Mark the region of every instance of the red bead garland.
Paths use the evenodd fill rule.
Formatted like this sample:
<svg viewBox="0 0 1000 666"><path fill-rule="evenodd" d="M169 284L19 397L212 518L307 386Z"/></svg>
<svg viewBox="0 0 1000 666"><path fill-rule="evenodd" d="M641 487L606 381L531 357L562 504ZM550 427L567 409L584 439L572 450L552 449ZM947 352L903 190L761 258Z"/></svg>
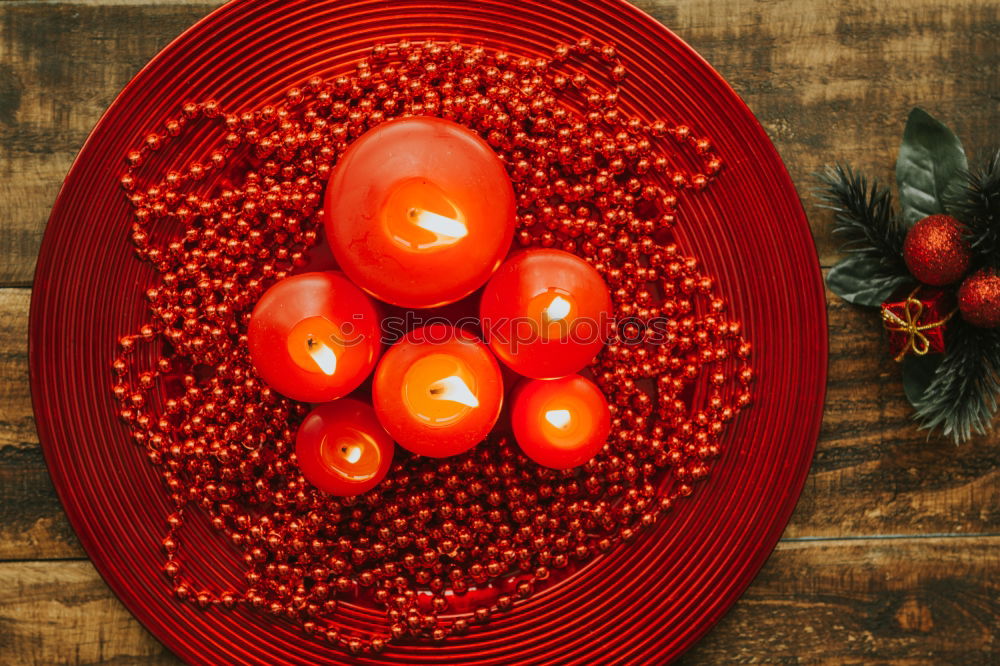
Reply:
<svg viewBox="0 0 1000 666"><path fill-rule="evenodd" d="M710 143L685 126L630 118L616 106L625 68L613 48L584 40L555 47L552 59L532 59L456 43L412 42L376 46L351 74L289 90L282 104L226 114L213 102L184 104L181 115L127 156L128 169L121 181L133 206L136 254L158 270L157 285L147 291L151 322L121 339L113 390L132 436L161 470L177 511L169 517L165 569L177 597L204 607L243 603L302 623L304 630L355 653L379 653L389 642L411 636L441 640L516 604L552 574L635 536L708 475L724 425L751 401L750 347L697 263L668 241L681 193L704 188L722 166ZM246 326L251 309L265 289L303 264L317 237L322 190L333 166L352 140L383 121L408 114L446 117L477 131L498 152L514 184L518 208L516 239L524 246L556 247L580 255L598 270L611 287L617 332L590 369L612 408L612 432L604 451L582 468L559 472L541 467L524 457L502 431L467 454L443 460L400 455L382 484L360 497L336 498L320 494L303 479L294 456L295 430L308 408L274 393L254 374L247 353ZM240 591L205 591L184 576L178 531L187 505L199 505L245 557L247 588ZM141 185L136 169L167 141L208 118L225 127L218 149L153 185ZM337 598L359 592L387 610L384 635L345 636L335 624ZM450 607L444 591L457 593L515 575L517 584L465 618L438 620ZM605 89L573 61L580 57L597 58L615 85ZM154 343L167 350L150 368L136 367L136 343ZM693 151L703 168L692 174L674 166L670 145ZM692 387L702 377L709 385L704 405L692 405ZM222 180L232 166L249 168L238 184ZM151 238L165 228L175 230L166 240Z"/></svg>

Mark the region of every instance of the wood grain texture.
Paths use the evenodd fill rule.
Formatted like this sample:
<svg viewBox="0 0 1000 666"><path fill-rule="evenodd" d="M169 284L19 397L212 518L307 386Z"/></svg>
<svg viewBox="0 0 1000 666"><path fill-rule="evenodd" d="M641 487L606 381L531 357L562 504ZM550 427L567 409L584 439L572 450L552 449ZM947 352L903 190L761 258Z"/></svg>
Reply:
<svg viewBox="0 0 1000 666"><path fill-rule="evenodd" d="M0 2L0 257L0 286L29 285L45 224L58 190L73 160L96 121L128 80L165 44L219 3L152 3L108 6L86 3Z"/></svg>
<svg viewBox="0 0 1000 666"><path fill-rule="evenodd" d="M78 557L83 554L55 495L38 442L30 400L27 353L29 289L0 289L0 560L15 559Z"/></svg>
<svg viewBox="0 0 1000 666"><path fill-rule="evenodd" d="M983 437L959 447L917 429L902 393L898 368L888 355L875 311L850 306L828 293L832 339L826 415L814 463L802 497L785 534L790 538L861 536L879 534L1000 533L1000 451L995 438ZM0 438L0 559L64 558L82 555L51 487L34 430L27 380L27 360L23 345L26 338L28 289L0 289L0 336L1 380Z"/></svg>
<svg viewBox="0 0 1000 666"><path fill-rule="evenodd" d="M143 628L109 590L88 560L62 562L25 562L0 564L0 655L0 664L148 664L153 666L181 663Z"/></svg>
<svg viewBox="0 0 1000 666"><path fill-rule="evenodd" d="M800 0L792 3L779 0L715 0L708 2L669 0L629 0L671 28L712 64L747 102L773 140L797 186L813 228L823 265L830 265L837 253L828 231L830 219L809 194L815 172L831 162L847 161L889 183L894 183L893 170L904 121L912 106L923 106L954 129L974 155L984 159L1000 142L996 124L1000 103L1000 3L980 0Z"/></svg>
<svg viewBox="0 0 1000 666"><path fill-rule="evenodd" d="M757 663L776 664L990 664L1000 657L1000 536L967 538L782 542L743 597L706 638L681 659L683 664Z"/></svg>
<svg viewBox="0 0 1000 666"><path fill-rule="evenodd" d="M921 663L1000 663L1000 471L997 435L958 447L916 429L903 396L897 366L887 357L876 314L845 304L828 293L831 342L830 374L824 426L810 478L782 543L743 598L710 635L682 660L686 663ZM74 2L0 0L0 323L0 664L174 664L178 662L123 609L85 559L54 494L35 435L27 383L27 311L30 295L28 287L44 225L62 179L94 123L119 90L158 49L219 3L199 0L78 0ZM825 267L838 257L829 234L830 216L809 197L813 172L826 163L843 159L889 182L905 114L920 104L956 129L975 159L1000 142L1000 4L989 0L797 0L631 0L680 35L719 70L748 103L774 141L800 191Z"/></svg>
<svg viewBox="0 0 1000 666"><path fill-rule="evenodd" d="M680 35L718 69L749 104L775 142L803 196L825 266L835 258L835 247L826 231L830 219L807 195L812 173L830 161L847 160L889 181L904 117L913 105L921 104L950 124L980 156L998 141L994 121L1000 105L1000 79L996 54L1000 49L1000 5L982 0L880 0L866 4L853 0L787 2L733 0L633 0L637 4ZM0 268L0 286L29 283L44 225L60 184L85 137L117 92L154 53L218 3L140 1L114 4L83 3L0 2L0 253L7 259Z"/></svg>
<svg viewBox="0 0 1000 666"><path fill-rule="evenodd" d="M788 542L780 544L750 589L713 631L681 660L685 664L752 663L827 664L897 663L902 664L986 664L1000 656L1000 537ZM172 664L179 663L135 621L102 582L89 561L53 562L0 563L0 645L5 647L0 663Z"/></svg>

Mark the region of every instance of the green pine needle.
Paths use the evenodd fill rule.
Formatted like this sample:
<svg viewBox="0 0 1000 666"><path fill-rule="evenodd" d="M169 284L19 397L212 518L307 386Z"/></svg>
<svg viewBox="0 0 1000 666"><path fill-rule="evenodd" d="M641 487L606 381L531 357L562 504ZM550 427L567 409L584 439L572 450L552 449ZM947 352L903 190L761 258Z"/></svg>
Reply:
<svg viewBox="0 0 1000 666"><path fill-rule="evenodd" d="M922 397L915 403L916 417L926 429L940 429L944 435L959 443L989 431L1000 404L1000 329L983 329L972 326L956 315L948 327L948 350ZM820 173L819 178L825 187L819 194L825 207L835 212L835 233L845 239L844 250L862 255L878 262L886 277L910 276L901 255L907 229L893 209L891 191L842 164ZM992 266L1000 269L1000 150L983 169L967 175L967 185L947 204L948 212L967 224L969 240L976 254L975 267Z"/></svg>
<svg viewBox="0 0 1000 666"><path fill-rule="evenodd" d="M965 222L969 231L968 236L971 246L980 260L978 264L1000 268L1000 150L998 150L982 169L967 175L968 181L955 200L949 202L949 209L955 217Z"/></svg>
<svg viewBox="0 0 1000 666"><path fill-rule="evenodd" d="M902 258L902 251L906 230L893 208L891 192L888 188L881 187L878 182L854 171L851 167L838 164L819 174L819 179L826 188L818 193L826 208L835 211L835 225L833 232L845 240L842 250L869 256L880 262L887 275L907 276L908 272Z"/></svg>
<svg viewBox="0 0 1000 666"><path fill-rule="evenodd" d="M990 430L1000 401L1000 329L983 329L972 326L957 316L948 327L948 350L931 383L915 406L917 417L926 429L940 428L957 443L967 440L974 434L984 434ZM969 242L975 253L973 270L986 266L1000 269L1000 151L996 151L983 169L967 174L967 183L947 204L948 211L967 225Z"/></svg>
<svg viewBox="0 0 1000 666"><path fill-rule="evenodd" d="M991 429L1000 394L1000 329L983 329L972 326L957 318L948 327L948 350L923 396L915 405L917 417L927 429L941 428L944 435L952 438L956 444L968 440L973 433L984 434Z"/></svg>

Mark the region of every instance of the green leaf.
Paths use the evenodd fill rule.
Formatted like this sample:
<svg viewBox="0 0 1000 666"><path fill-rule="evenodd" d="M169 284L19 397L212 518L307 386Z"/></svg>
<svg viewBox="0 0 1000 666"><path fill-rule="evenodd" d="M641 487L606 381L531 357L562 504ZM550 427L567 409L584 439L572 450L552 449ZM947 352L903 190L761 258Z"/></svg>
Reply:
<svg viewBox="0 0 1000 666"><path fill-rule="evenodd" d="M950 129L920 108L914 108L908 117L896 165L896 173L902 217L908 227L926 216L945 212L944 203L946 193L963 185L965 172L968 168L967 159L960 140Z"/></svg>
<svg viewBox="0 0 1000 666"><path fill-rule="evenodd" d="M902 377L905 395L912 406L916 407L923 397L928 387L934 379L935 374L943 359L943 355L934 355L916 356L911 354L903 358L902 365Z"/></svg>
<svg viewBox="0 0 1000 666"><path fill-rule="evenodd" d="M910 278L887 273L878 259L859 254L854 254L841 261L830 270L827 277L827 286L836 294L848 302L858 305L873 307L878 307L899 287L909 282Z"/></svg>

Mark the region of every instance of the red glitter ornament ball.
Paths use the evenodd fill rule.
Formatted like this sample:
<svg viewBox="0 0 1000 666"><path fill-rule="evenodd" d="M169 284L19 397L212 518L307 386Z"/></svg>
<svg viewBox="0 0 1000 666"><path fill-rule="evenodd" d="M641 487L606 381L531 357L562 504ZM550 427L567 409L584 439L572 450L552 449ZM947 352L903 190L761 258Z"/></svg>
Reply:
<svg viewBox="0 0 1000 666"><path fill-rule="evenodd" d="M991 328L1000 327L1000 274L991 269L983 269L968 277L962 284L958 292L959 308L963 318L972 325L983 328Z"/></svg>
<svg viewBox="0 0 1000 666"><path fill-rule="evenodd" d="M961 279L968 271L971 258L971 250L964 236L965 226L956 219L947 215L931 215L917 222L908 232L904 243L903 254L906 265L911 274L922 283L935 286L942 286L954 283Z"/></svg>

